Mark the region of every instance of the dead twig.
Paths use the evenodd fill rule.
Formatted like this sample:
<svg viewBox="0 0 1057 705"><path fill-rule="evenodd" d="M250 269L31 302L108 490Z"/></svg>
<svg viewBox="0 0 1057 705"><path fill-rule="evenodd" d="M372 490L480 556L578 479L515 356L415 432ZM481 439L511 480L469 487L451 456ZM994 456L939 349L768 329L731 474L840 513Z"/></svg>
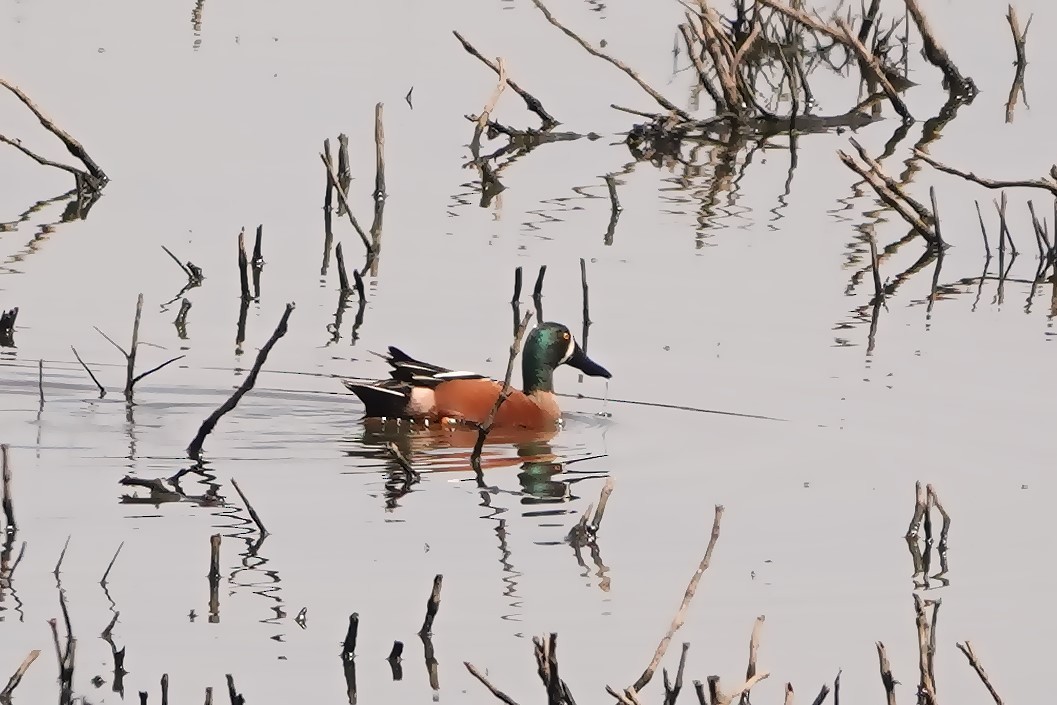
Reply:
<svg viewBox="0 0 1057 705"><path fill-rule="evenodd" d="M360 238L370 258L374 255L374 250L370 239L357 220L349 207L345 190L341 186L337 175L335 171L329 155L325 153L320 153L320 157L326 168L327 172L328 178L336 193L342 210L344 210L350 222Z"/></svg>
<svg viewBox="0 0 1057 705"><path fill-rule="evenodd" d="M73 173L83 179L92 190L100 191L110 179L91 157L80 143L60 127L50 118L18 87L4 79L0 77L0 84L14 94L37 118L42 126L63 142L70 154L80 160L87 170L87 172L46 160L36 156L23 147L18 141L5 138L1 140L16 147L42 164L59 168Z"/></svg>
<svg viewBox="0 0 1057 705"><path fill-rule="evenodd" d="M622 71L633 80L662 107L688 121L692 120L691 116L671 102L641 79L635 71L621 61L597 49L587 42L574 32L566 27L557 20L541 0L532 0L533 4L543 13L547 21L576 42L589 53L610 63Z"/></svg>
<svg viewBox="0 0 1057 705"><path fill-rule="evenodd" d="M917 0L904 0L907 9L914 21L922 38L923 51L927 60L941 70L944 74L947 88L952 94L975 96L977 89L971 78L962 75L945 50L938 42Z"/></svg>
<svg viewBox="0 0 1057 705"><path fill-rule="evenodd" d="M986 672L976 655L973 649L970 641L967 640L963 643L957 643L956 646L966 657L969 663L985 686L997 705L1003 705L1003 700L992 685Z"/></svg>
<svg viewBox="0 0 1057 705"><path fill-rule="evenodd" d="M879 641L875 643L878 655L880 674L885 691L887 705L896 705L895 686L896 682L893 676L884 644Z"/></svg>
<svg viewBox="0 0 1057 705"><path fill-rule="evenodd" d="M479 487L484 485L483 474L480 464L480 458L486 438L494 423L498 411L510 394L514 362L521 348L521 342L532 316L531 312L524 315L510 346L508 362L502 388L493 405L487 417L478 426L478 436L471 455L471 464L474 469Z"/></svg>
<svg viewBox="0 0 1057 705"><path fill-rule="evenodd" d="M260 534L262 539L270 534L265 527L260 517L235 479L233 477L231 481L234 488L243 502L251 519L256 525Z"/></svg>
<svg viewBox="0 0 1057 705"><path fill-rule="evenodd" d="M512 79L506 78L505 83L523 99L528 109L539 117L542 123L541 130L547 131L561 123L547 112L540 101L534 96L526 91ZM453 31L454 35L462 45L466 51L478 59L498 75L503 75L500 66L483 55L457 31Z"/></svg>
<svg viewBox="0 0 1057 705"><path fill-rule="evenodd" d="M507 705L518 705L517 701L496 688L474 665L467 661L464 665L470 673L479 681L498 699Z"/></svg>
<svg viewBox="0 0 1057 705"><path fill-rule="evenodd" d="M30 652L9 680L6 686L0 693L0 702L5 703L9 702L14 690L20 683L28 669L40 654L40 649L35 649Z"/></svg>
<svg viewBox="0 0 1057 705"><path fill-rule="evenodd" d="M123 354L126 360L126 382L124 393L127 400L131 401L135 384L144 378L185 357L185 355L176 356L138 375L135 374L135 366L139 344L139 331L144 300L143 294L141 292L138 296L130 347L127 351L99 328L94 326L94 329ZM96 385L102 389L97 380Z"/></svg>
<svg viewBox="0 0 1057 705"><path fill-rule="evenodd" d="M890 187L885 178L868 166L864 167L860 165L849 155L842 150L838 150L838 156L847 167L858 174L870 184L881 200L898 212L931 247L938 248L940 244L930 226L910 204L911 200L903 193L901 189L897 190Z"/></svg>
<svg viewBox="0 0 1057 705"><path fill-rule="evenodd" d="M119 546L107 567L101 579L100 584L105 589L111 571L124 545L124 540L119 545Z"/></svg>
<svg viewBox="0 0 1057 705"><path fill-rule="evenodd" d="M433 623L439 610L443 578L443 574L437 574L434 579L432 589L429 597L427 603L426 613L423 624L418 633L420 637L427 637L432 636Z"/></svg>
<svg viewBox="0 0 1057 705"><path fill-rule="evenodd" d="M494 110L507 84L505 60L501 57L497 57L499 79L495 88L489 100L485 105L483 110L478 117L475 127L474 134L471 143L471 151L475 156L479 154L480 150L480 138L489 122L492 111Z"/></svg>
<svg viewBox="0 0 1057 705"><path fill-rule="evenodd" d="M279 339L285 335L288 329L288 321L295 307L295 303L288 303L278 325L272 335L260 350L250 372L236 391L201 424L198 432L187 449L189 457L193 459L200 459L203 444L205 439L214 428L222 416L235 408L242 397L254 387L257 377L271 350Z"/></svg>
<svg viewBox="0 0 1057 705"><path fill-rule="evenodd" d="M1048 176L1040 179L1018 180L997 180L980 177L971 172L965 172L937 161L926 153L916 148L914 154L919 158L938 170L973 182L990 189L1000 189L1017 187L1042 189L1050 192L1053 196L1057 198L1057 165L1052 166Z"/></svg>
<svg viewBox="0 0 1057 705"><path fill-rule="evenodd" d="M667 632L662 638L649 664L639 678L625 692L630 691L630 696L634 697L644 687L649 683L666 652L672 638L685 621L686 615L701 578L710 565L711 557L720 534L720 525L724 510L723 505L715 505L714 520L711 535L704 555L697 569L689 582L680 605Z"/></svg>
<svg viewBox="0 0 1057 705"><path fill-rule="evenodd" d="M4 518L4 534L11 540L17 532L17 525L13 505L13 494L11 488L12 475L9 454L9 445L0 443L0 504Z"/></svg>
<svg viewBox="0 0 1057 705"><path fill-rule="evenodd" d="M1026 50L1026 39L1033 17L1029 16L1028 21L1023 30L1020 30L1019 23L1015 8L1010 3L1006 16L1013 38L1015 50L1015 70L1006 105L1006 112L1005 119L1006 123L1012 123L1018 95L1024 95L1024 78L1027 65Z"/></svg>

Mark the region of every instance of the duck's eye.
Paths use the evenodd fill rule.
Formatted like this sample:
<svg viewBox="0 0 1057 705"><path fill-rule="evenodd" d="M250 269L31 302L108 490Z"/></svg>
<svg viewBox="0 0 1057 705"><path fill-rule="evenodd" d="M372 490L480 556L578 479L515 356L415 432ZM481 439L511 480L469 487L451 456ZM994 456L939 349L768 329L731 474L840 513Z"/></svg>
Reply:
<svg viewBox="0 0 1057 705"><path fill-rule="evenodd" d="M569 340L570 338L570 334L568 331L564 331L562 334L563 339L565 340Z"/></svg>

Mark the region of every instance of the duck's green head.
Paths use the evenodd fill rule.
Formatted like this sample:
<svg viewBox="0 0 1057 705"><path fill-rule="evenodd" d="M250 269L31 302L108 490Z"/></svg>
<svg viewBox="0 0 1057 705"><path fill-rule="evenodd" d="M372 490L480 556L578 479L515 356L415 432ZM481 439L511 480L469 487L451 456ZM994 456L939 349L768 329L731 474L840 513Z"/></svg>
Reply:
<svg viewBox="0 0 1057 705"><path fill-rule="evenodd" d="M524 391L527 395L537 391L553 392L553 372L560 365L567 364L591 376L611 377L611 373L588 357L580 347L567 327L558 323L546 322L541 324L529 333L524 343L522 360Z"/></svg>

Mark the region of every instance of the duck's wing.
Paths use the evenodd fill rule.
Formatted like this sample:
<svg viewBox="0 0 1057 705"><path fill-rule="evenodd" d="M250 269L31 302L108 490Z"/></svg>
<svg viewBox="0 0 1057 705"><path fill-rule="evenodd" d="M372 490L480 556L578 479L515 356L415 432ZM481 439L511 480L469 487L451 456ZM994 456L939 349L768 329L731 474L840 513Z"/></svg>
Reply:
<svg viewBox="0 0 1057 705"><path fill-rule="evenodd" d="M389 346L388 355L384 356L392 368L390 372L392 380L402 382L410 387L426 387L431 389L444 382L455 380L487 379L487 376L477 373L465 371L458 371L414 359L395 346Z"/></svg>

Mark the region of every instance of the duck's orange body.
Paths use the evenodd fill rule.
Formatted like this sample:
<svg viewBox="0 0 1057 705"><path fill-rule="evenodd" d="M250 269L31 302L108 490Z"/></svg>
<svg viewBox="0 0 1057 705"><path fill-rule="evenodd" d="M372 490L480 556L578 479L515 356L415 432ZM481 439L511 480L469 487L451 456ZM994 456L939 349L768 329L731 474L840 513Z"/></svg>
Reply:
<svg viewBox="0 0 1057 705"><path fill-rule="evenodd" d="M502 390L502 383L475 373L454 371L414 359L394 347L390 347L386 360L392 367L390 379L368 384L345 380L344 384L362 400L368 417L400 418L419 421L481 424L488 418ZM560 424L561 410L553 390L552 373L558 365L569 364L590 375L610 377L610 373L589 359L576 343L567 329L559 324L545 323L533 331L526 339L523 362L524 390L512 389L493 419L493 427L538 430L552 430Z"/></svg>
<svg viewBox="0 0 1057 705"><path fill-rule="evenodd" d="M502 390L502 383L491 379L455 380L441 383L433 390L435 410L437 420L449 419L480 424L486 420ZM513 388L497 412L492 425L500 427L517 427L535 430L545 430L555 427L561 418L561 411L554 393L539 391L528 394Z"/></svg>

